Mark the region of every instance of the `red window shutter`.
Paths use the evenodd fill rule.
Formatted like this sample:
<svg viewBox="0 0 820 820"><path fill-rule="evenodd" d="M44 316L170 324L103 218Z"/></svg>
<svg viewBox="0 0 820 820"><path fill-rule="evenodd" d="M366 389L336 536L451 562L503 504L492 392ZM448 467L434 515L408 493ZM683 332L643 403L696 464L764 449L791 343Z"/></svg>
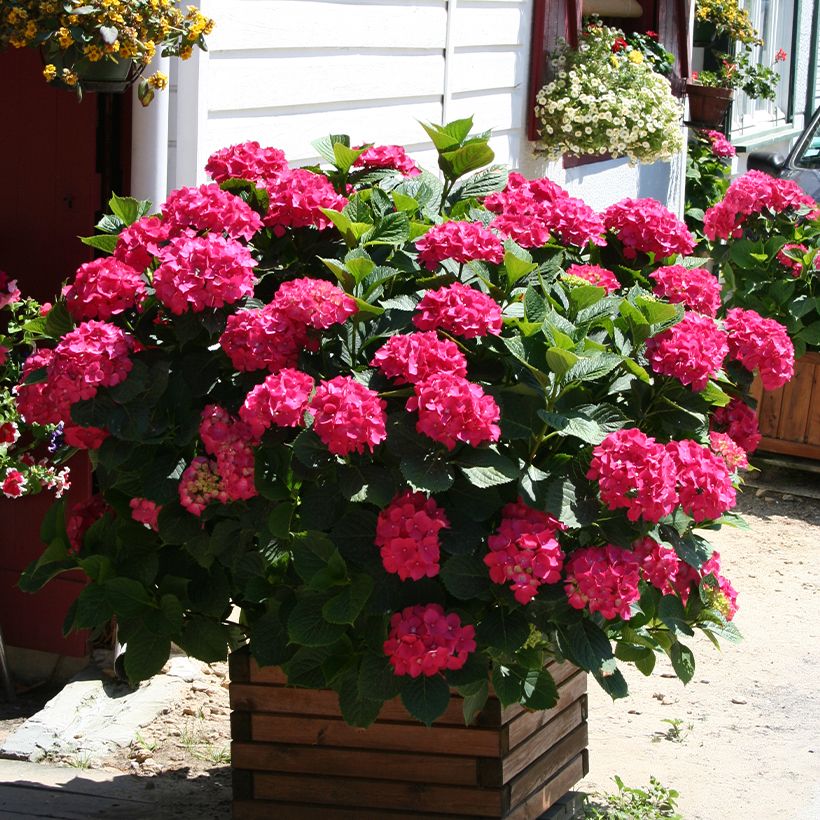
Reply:
<svg viewBox="0 0 820 820"><path fill-rule="evenodd" d="M528 98L527 133L530 140L538 140L538 129L534 113L535 99L538 92L546 82L548 54L555 48L559 36L565 39L573 46L577 46L579 34L581 30L582 0L534 0Z"/></svg>
<svg viewBox="0 0 820 820"><path fill-rule="evenodd" d="M660 43L675 56L675 65L671 79L673 92L677 95L684 93L686 81L689 76L691 63L690 55L689 16L690 7L689 0L658 0L658 33Z"/></svg>

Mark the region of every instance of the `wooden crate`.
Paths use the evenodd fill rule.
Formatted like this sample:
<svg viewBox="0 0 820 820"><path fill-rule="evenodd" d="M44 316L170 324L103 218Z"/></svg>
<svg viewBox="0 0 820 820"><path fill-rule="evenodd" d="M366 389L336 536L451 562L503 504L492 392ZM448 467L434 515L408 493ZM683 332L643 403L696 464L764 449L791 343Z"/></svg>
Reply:
<svg viewBox="0 0 820 820"><path fill-rule="evenodd" d="M758 450L820 460L820 353L807 353L796 361L794 378L782 388L774 391L764 391L757 378L752 387L752 395L758 402L758 418L762 439Z"/></svg>
<svg viewBox="0 0 820 820"><path fill-rule="evenodd" d="M377 721L366 731L348 726L341 718L335 691L288 688L278 668L259 668L244 650L232 654L230 668L234 820L282 817L294 820L470 820L477 818L505 818L527 820L538 818L588 772L586 674L569 664L550 666L561 696L554 709L532 713L518 706L503 707L493 695L473 726L464 727L461 698L455 693L445 714L429 729L410 717L398 699L385 704Z"/></svg>

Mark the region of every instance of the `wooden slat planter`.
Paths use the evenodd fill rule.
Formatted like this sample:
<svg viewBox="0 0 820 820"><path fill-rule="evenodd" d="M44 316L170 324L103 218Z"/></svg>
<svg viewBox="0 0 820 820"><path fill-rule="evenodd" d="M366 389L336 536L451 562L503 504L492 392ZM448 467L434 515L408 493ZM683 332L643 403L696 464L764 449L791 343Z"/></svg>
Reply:
<svg viewBox="0 0 820 820"><path fill-rule="evenodd" d="M763 451L820 460L820 353L806 353L796 362L794 379L777 391L763 391L758 379L752 385L752 395L758 402L758 419L762 438L759 449Z"/></svg>
<svg viewBox="0 0 820 820"><path fill-rule="evenodd" d="M336 692L286 687L284 675L276 668L259 668L244 649L231 655L230 688L234 789L233 818L237 820L277 817L299 820L468 820L479 818L536 819L587 773L586 675L568 663L549 667L559 687L560 700L552 710L532 713L518 706L504 708L493 695L473 726L464 727L461 698L455 693L445 714L429 730L409 716L399 699L386 703L377 721L366 731L348 726L340 716Z"/></svg>

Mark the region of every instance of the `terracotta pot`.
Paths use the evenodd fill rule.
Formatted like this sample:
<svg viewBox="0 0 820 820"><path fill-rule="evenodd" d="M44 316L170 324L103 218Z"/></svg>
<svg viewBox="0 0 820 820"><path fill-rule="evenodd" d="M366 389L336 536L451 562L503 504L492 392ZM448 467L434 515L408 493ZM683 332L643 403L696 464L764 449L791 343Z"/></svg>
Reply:
<svg viewBox="0 0 820 820"><path fill-rule="evenodd" d="M694 127L713 128L722 127L725 116L734 94L734 90L729 88L716 88L687 83L686 88L689 104L689 119L686 124Z"/></svg>
<svg viewBox="0 0 820 820"><path fill-rule="evenodd" d="M492 694L473 726L464 726L461 697L454 693L446 713L429 729L409 716L399 699L385 703L377 721L366 730L353 728L342 721L335 691L287 687L285 676L276 668L260 669L244 649L231 655L230 680L234 820L279 817L295 820L407 820L408 816L422 820L466 820L479 817L524 820L537 817L557 802L587 773L586 674L568 663L549 667L559 688L559 700L554 709L533 713L518 706L504 708Z"/></svg>

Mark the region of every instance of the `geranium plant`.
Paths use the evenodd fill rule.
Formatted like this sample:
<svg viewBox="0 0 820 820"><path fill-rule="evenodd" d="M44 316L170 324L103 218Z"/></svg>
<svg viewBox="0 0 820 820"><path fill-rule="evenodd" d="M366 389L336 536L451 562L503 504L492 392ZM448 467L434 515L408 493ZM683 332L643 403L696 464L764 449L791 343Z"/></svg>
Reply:
<svg viewBox="0 0 820 820"><path fill-rule="evenodd" d="M584 29L577 50L562 40L551 58L555 77L537 93L535 112L540 124L540 143L549 157L595 155L626 156L634 163L669 159L683 149L682 106L672 93L669 80L654 68L668 68L668 60L661 59L656 52L663 49L655 43L651 60L644 57L645 41L629 41L620 29L589 23Z"/></svg>
<svg viewBox="0 0 820 820"><path fill-rule="evenodd" d="M692 83L706 87L734 89L742 90L747 96L754 99L758 98L775 101L781 75L772 67L751 61L751 49L743 48L734 56L717 52L718 67L715 71L705 70L693 73ZM784 61L787 55L782 49L776 53L774 64Z"/></svg>
<svg viewBox="0 0 820 820"><path fill-rule="evenodd" d="M792 180L778 179L757 171L750 171L732 182L723 197L706 210L704 217L704 232L710 243L709 250L725 283L725 300L728 307L751 309L784 325L792 338L798 356L809 350L820 350L820 284L818 270L818 254L820 250L820 216L815 201Z"/></svg>
<svg viewBox="0 0 820 820"><path fill-rule="evenodd" d="M184 13L170 0L31 0L9 0L0 7L0 48L41 48L45 64L43 74L46 81L83 92L83 75L95 66L126 65L132 60L134 67L125 75L132 81L141 75L156 53L187 59L195 46L205 49L205 37L215 25L194 6L189 6ZM169 79L159 71L140 84L139 95L144 105L150 103L155 90L165 88Z"/></svg>
<svg viewBox="0 0 820 820"><path fill-rule="evenodd" d="M91 579L66 618L66 629L96 627L117 616L128 676L138 681L161 669L173 641L206 662L247 640L258 663L280 665L292 685L335 689L346 721L367 726L387 699L399 695L412 715L429 724L447 707L452 687L463 695L465 720L471 721L493 688L503 703L547 709L558 697L545 661L562 657L589 671L614 698L627 693L622 662L650 674L658 652L667 654L682 681L692 679L695 660L687 641L697 629L713 639L735 639L736 596L704 531L739 522L732 510L753 428L725 365L760 369L770 387L789 378L790 352L770 347L771 328L714 319L717 280L678 264L695 240L675 216L652 200L624 200L600 216L547 179L530 180L494 167L486 135L470 136L470 119L425 127L437 149L443 180L416 167L399 146L359 146L339 134L316 142L322 167L290 170L281 152L251 142L216 152L207 165L213 184L175 191L154 216L146 204L117 198L91 244L111 254L81 267L48 317L65 328L27 360L17 392L18 409L32 424L66 421L82 430L96 471L99 496L76 511L58 503L42 526L47 552L25 573L24 588L36 589L56 573L79 566Z"/></svg>

